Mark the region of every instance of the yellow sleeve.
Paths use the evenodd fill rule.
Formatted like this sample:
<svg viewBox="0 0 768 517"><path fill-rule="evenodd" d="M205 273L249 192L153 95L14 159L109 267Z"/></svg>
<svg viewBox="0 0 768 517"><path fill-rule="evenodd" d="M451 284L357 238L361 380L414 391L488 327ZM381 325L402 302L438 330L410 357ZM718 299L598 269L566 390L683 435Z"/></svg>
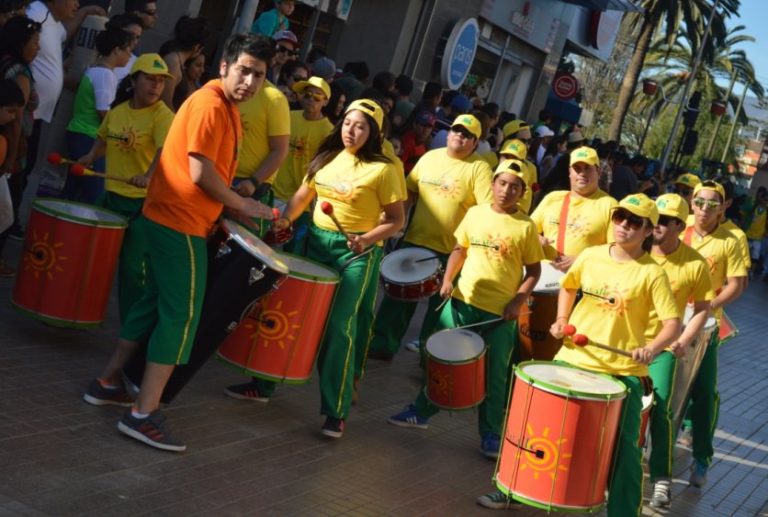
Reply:
<svg viewBox="0 0 768 517"><path fill-rule="evenodd" d="M707 266L703 259L700 261L696 261L695 274L695 284L692 296L694 302L701 301L710 301L715 298L715 294L712 288L711 276Z"/></svg>
<svg viewBox="0 0 768 517"><path fill-rule="evenodd" d="M675 303L668 277L659 266L660 273L651 279L650 287L652 303L660 321L682 317Z"/></svg>
<svg viewBox="0 0 768 517"><path fill-rule="evenodd" d="M406 178L406 187L409 191L418 193L419 177L419 173L421 160L419 160L412 169Z"/></svg>
<svg viewBox="0 0 768 517"><path fill-rule="evenodd" d="M476 170L474 174L473 189L473 194L475 198L476 204L487 204L493 202L493 197L491 189L492 177L492 171L486 162L479 159L476 163Z"/></svg>
<svg viewBox="0 0 768 517"><path fill-rule="evenodd" d="M523 248L522 261L524 265L528 265L539 262L545 259L544 253L538 237L535 225L531 221L531 224L527 225L525 242Z"/></svg>
<svg viewBox="0 0 768 517"><path fill-rule="evenodd" d="M543 229L544 213L547 210L549 202L549 196L546 196L536 208L530 217L534 224L537 232L540 234L543 233Z"/></svg>
<svg viewBox="0 0 768 517"><path fill-rule="evenodd" d="M748 241L746 234L743 232L736 233L738 241L740 250L742 254L742 258L746 269L748 270L751 269L752 264Z"/></svg>
<svg viewBox="0 0 768 517"><path fill-rule="evenodd" d="M466 249L470 247L469 233L467 230L468 227L471 227L471 223L468 221L472 218L472 214L474 210L473 206L465 215L454 233L456 240L456 244Z"/></svg>
<svg viewBox="0 0 768 517"><path fill-rule="evenodd" d="M744 263L743 256L736 242L730 239L726 246L727 267L726 268L726 277L738 277L747 276L747 269Z"/></svg>
<svg viewBox="0 0 768 517"><path fill-rule="evenodd" d="M267 114L267 136L281 136L290 135L290 108L287 98L279 90L270 96Z"/></svg>
<svg viewBox="0 0 768 517"><path fill-rule="evenodd" d="M614 243L615 241L613 230L613 224L611 220L612 213L613 207L618 206L618 202L614 198L610 197L610 203L608 204L608 208L606 216L608 221L606 233L606 243Z"/></svg>
<svg viewBox="0 0 768 517"><path fill-rule="evenodd" d="M404 200L404 193L402 189L402 185L396 168L391 164L385 164L383 172L378 175L380 179L377 190L377 194L380 205L385 206L400 201Z"/></svg>
<svg viewBox="0 0 768 517"><path fill-rule="evenodd" d="M162 148L173 120L174 114L168 109L166 108L161 110L155 120L153 135L154 143L157 148Z"/></svg>
<svg viewBox="0 0 768 517"><path fill-rule="evenodd" d="M581 272L588 253L581 252L567 272L562 278L560 282L561 287L569 289L579 289L581 286Z"/></svg>
<svg viewBox="0 0 768 517"><path fill-rule="evenodd" d="M97 138L106 141L108 133L108 126L111 114L112 114L112 110L109 110L106 114L99 127L97 131Z"/></svg>

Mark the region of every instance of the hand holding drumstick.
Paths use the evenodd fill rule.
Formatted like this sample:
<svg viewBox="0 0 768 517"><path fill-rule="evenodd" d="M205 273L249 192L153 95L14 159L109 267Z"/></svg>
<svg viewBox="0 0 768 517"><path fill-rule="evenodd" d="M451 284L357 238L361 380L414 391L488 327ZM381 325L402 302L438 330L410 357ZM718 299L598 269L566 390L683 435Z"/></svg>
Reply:
<svg viewBox="0 0 768 517"><path fill-rule="evenodd" d="M613 353L628 357L639 363L646 364L650 364L654 357L653 351L646 347L640 347L635 349L630 352L614 347L591 341L586 335L577 333L576 327L570 324L566 324L562 326L562 334L566 336L571 336L571 342L576 346L583 347L588 346L594 346Z"/></svg>
<svg viewBox="0 0 768 517"><path fill-rule="evenodd" d="M321 209L323 213L329 216L339 231L341 233L345 236L348 242L348 247L356 254L362 253L367 248L368 244L362 235L352 234L348 233L335 215L333 205L327 201L323 201L321 204Z"/></svg>

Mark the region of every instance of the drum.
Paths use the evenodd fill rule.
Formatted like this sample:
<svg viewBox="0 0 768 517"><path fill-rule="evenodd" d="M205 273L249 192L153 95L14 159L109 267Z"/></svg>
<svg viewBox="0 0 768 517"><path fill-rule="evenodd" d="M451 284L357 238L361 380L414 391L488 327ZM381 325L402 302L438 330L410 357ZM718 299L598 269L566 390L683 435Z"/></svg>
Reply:
<svg viewBox="0 0 768 517"><path fill-rule="evenodd" d="M426 374L427 378L426 395L430 402L443 409L458 410L473 408L481 403L485 397L485 344L479 335L471 331L463 329L448 329L437 332L428 338L426 345Z"/></svg>
<svg viewBox="0 0 768 517"><path fill-rule="evenodd" d="M638 444L640 448L645 448L648 442L647 438L648 436L651 413L653 406L654 398L653 394L643 396L642 400L642 404L639 439Z"/></svg>
<svg viewBox="0 0 768 517"><path fill-rule="evenodd" d="M278 231L274 231L271 226L264 236L264 242L272 246L278 246L284 244L293 238L293 229L290 227L284 230ZM284 212L286 205L284 201L278 199L274 199L274 207L279 209L281 216Z"/></svg>
<svg viewBox="0 0 768 517"><path fill-rule="evenodd" d="M533 361L519 364L515 370L515 380L496 472L494 479L499 490L525 504L549 511L595 511L604 503L607 483L611 471L613 451L618 436L622 406L627 391L623 384L609 376L590 372L567 365Z"/></svg>
<svg viewBox="0 0 768 517"><path fill-rule="evenodd" d="M227 335L236 327L254 303L279 287L288 274L288 266L275 252L239 223L224 219L208 242L208 271L206 291L196 336L187 364L176 367L162 395L162 402L170 403L197 371L204 365ZM146 359L146 342L139 352L125 366L123 372L128 381L137 386L141 385Z"/></svg>
<svg viewBox="0 0 768 517"><path fill-rule="evenodd" d="M118 263L121 244L128 220L115 213L95 206L54 199L41 198L33 202L24 242L24 247L11 302L20 310L51 325L67 327L85 328L98 326L105 318L111 288Z"/></svg>
<svg viewBox="0 0 768 517"><path fill-rule="evenodd" d="M442 274L441 262L437 254L427 249L415 247L410 247L395 251L385 256L382 261L380 271L381 281L385 294L394 299L402 301L414 301L430 297L439 291Z"/></svg>
<svg viewBox="0 0 768 517"><path fill-rule="evenodd" d="M313 261L280 252L279 258L288 264L290 272L286 280L279 289L253 306L248 315L221 345L218 351L218 357L240 368L247 374L278 382L298 384L308 382L318 353L339 278L336 271Z"/></svg>
<svg viewBox="0 0 768 517"><path fill-rule="evenodd" d="M720 319L719 336L720 344L723 344L729 340L735 337L739 334L739 330L723 309L721 320Z"/></svg>
<svg viewBox="0 0 768 517"><path fill-rule="evenodd" d="M553 267L550 262L541 262L541 275L528 302L530 312L521 314L518 320L518 327L520 346L520 360L552 360L562 344L562 339L556 339L550 334L549 329L556 319L557 313L557 303L560 286L560 280L564 274Z"/></svg>

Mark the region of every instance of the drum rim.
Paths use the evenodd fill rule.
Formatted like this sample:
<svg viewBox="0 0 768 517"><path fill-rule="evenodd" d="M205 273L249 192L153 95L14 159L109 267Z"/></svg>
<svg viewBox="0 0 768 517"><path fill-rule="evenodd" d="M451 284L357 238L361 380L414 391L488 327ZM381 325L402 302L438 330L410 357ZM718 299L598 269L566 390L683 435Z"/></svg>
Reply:
<svg viewBox="0 0 768 517"><path fill-rule="evenodd" d="M63 220L92 227L103 228L126 228L128 225L128 221L125 217L114 211L95 205L78 202L67 201L56 198L46 197L36 198L32 203L32 208L43 214L48 215ZM50 206L49 203L65 204L85 207L98 212L102 212L117 219L117 221L96 221L75 216L58 210Z"/></svg>
<svg viewBox="0 0 768 517"><path fill-rule="evenodd" d="M486 355L488 347L480 334L469 330L453 328L449 328L440 330L432 334L424 345L424 352L428 358L434 358L438 363L448 365L461 365L474 363ZM471 333L479 337L482 344L483 345L480 351L476 356L458 361L450 361L436 356L430 352L428 346L431 339L439 334L458 330Z"/></svg>
<svg viewBox="0 0 768 517"><path fill-rule="evenodd" d="M405 250L419 249L427 251L439 261L440 257L437 253L427 248L419 246L409 246L395 250L383 256L380 263L380 271L379 276L382 283L386 282L400 286L408 286L421 284L431 279L439 278L441 273L442 264L440 262L434 272L422 278L407 282L403 282L391 279L385 275L383 266L389 257Z"/></svg>
<svg viewBox="0 0 768 517"><path fill-rule="evenodd" d="M248 253L255 258L260 260L266 264L271 269L280 274L288 274L289 270L288 265L281 261L272 248L270 247L259 238L244 225L231 219L224 219L221 225L229 224L233 224L238 226L242 229L251 234L257 241L261 242L264 246L272 251L271 255L255 254L253 249L249 246L247 244L241 236L237 234L229 233L229 237L236 241Z"/></svg>
<svg viewBox="0 0 768 517"><path fill-rule="evenodd" d="M528 496L520 495L516 493L509 487L504 484L494 475L496 486L501 492L517 501L538 509L550 511L552 510L564 512L579 512L590 513L604 508L605 504L605 500L599 504L590 506L566 505L561 505L549 503L532 498Z"/></svg>
<svg viewBox="0 0 768 517"><path fill-rule="evenodd" d="M338 272L332 268L315 260L297 254L281 251L275 251L276 255L281 256L286 256L313 264L325 270L333 276L321 277L306 273L295 271L288 266L289 271L287 276L304 280L310 280L316 283L327 284L338 284L340 281L340 276Z"/></svg>
<svg viewBox="0 0 768 517"><path fill-rule="evenodd" d="M558 395L562 395L581 400L613 401L625 399L627 395L627 389L625 385L608 374L587 370L570 364L566 365L562 364L554 363L550 361L526 361L515 365L514 376L527 384L538 388L546 392ZM569 389L541 380L535 379L521 370L524 366L533 364L552 365L561 366L583 371L603 378L610 381L623 389L620 393L610 394L602 394Z"/></svg>

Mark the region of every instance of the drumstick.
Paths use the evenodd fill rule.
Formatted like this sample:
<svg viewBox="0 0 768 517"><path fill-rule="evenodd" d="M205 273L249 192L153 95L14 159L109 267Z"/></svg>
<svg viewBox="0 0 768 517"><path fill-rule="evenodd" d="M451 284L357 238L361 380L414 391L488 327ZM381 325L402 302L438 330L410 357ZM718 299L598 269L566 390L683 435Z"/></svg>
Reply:
<svg viewBox="0 0 768 517"><path fill-rule="evenodd" d="M428 257L420 259L414 261L414 263L419 263L432 260L439 260L439 257L437 256L431 256L433 257Z"/></svg>
<svg viewBox="0 0 768 517"><path fill-rule="evenodd" d="M584 347L588 345L594 346L626 357L632 358L632 354L624 350L594 342L591 342L587 336L583 334L577 334L575 326L569 324L564 326L563 331L565 335L572 336L571 340L573 344L580 347Z"/></svg>
<svg viewBox="0 0 768 517"><path fill-rule="evenodd" d="M340 222L335 215L333 205L327 201L323 201L321 204L321 208L322 212L330 217L335 225L339 231L346 236L349 241L349 236Z"/></svg>
<svg viewBox="0 0 768 517"><path fill-rule="evenodd" d="M56 152L52 152L48 154L47 159L48 162L54 165L69 164L73 164L77 163L72 160L62 157L60 153Z"/></svg>
<svg viewBox="0 0 768 517"><path fill-rule="evenodd" d="M582 290L582 293L590 296L605 300L606 301L610 304L614 304L615 302L615 298L613 297L607 297L593 293L588 291Z"/></svg>
<svg viewBox="0 0 768 517"><path fill-rule="evenodd" d="M493 319L485 321L467 325L456 327L454 329L463 329L489 324L495 323L499 323L505 321L503 317L498 317ZM527 311L519 313L520 316L529 314L533 311Z"/></svg>
<svg viewBox="0 0 768 517"><path fill-rule="evenodd" d="M273 217L272 221L275 222L280 218L281 214L280 210L277 208L272 208L272 213Z"/></svg>
<svg viewBox="0 0 768 517"><path fill-rule="evenodd" d="M74 176L93 176L100 177L105 179L127 183L131 184L130 180L119 176L112 175L105 173L98 172L88 168L78 163L74 163L69 169L70 174Z"/></svg>

